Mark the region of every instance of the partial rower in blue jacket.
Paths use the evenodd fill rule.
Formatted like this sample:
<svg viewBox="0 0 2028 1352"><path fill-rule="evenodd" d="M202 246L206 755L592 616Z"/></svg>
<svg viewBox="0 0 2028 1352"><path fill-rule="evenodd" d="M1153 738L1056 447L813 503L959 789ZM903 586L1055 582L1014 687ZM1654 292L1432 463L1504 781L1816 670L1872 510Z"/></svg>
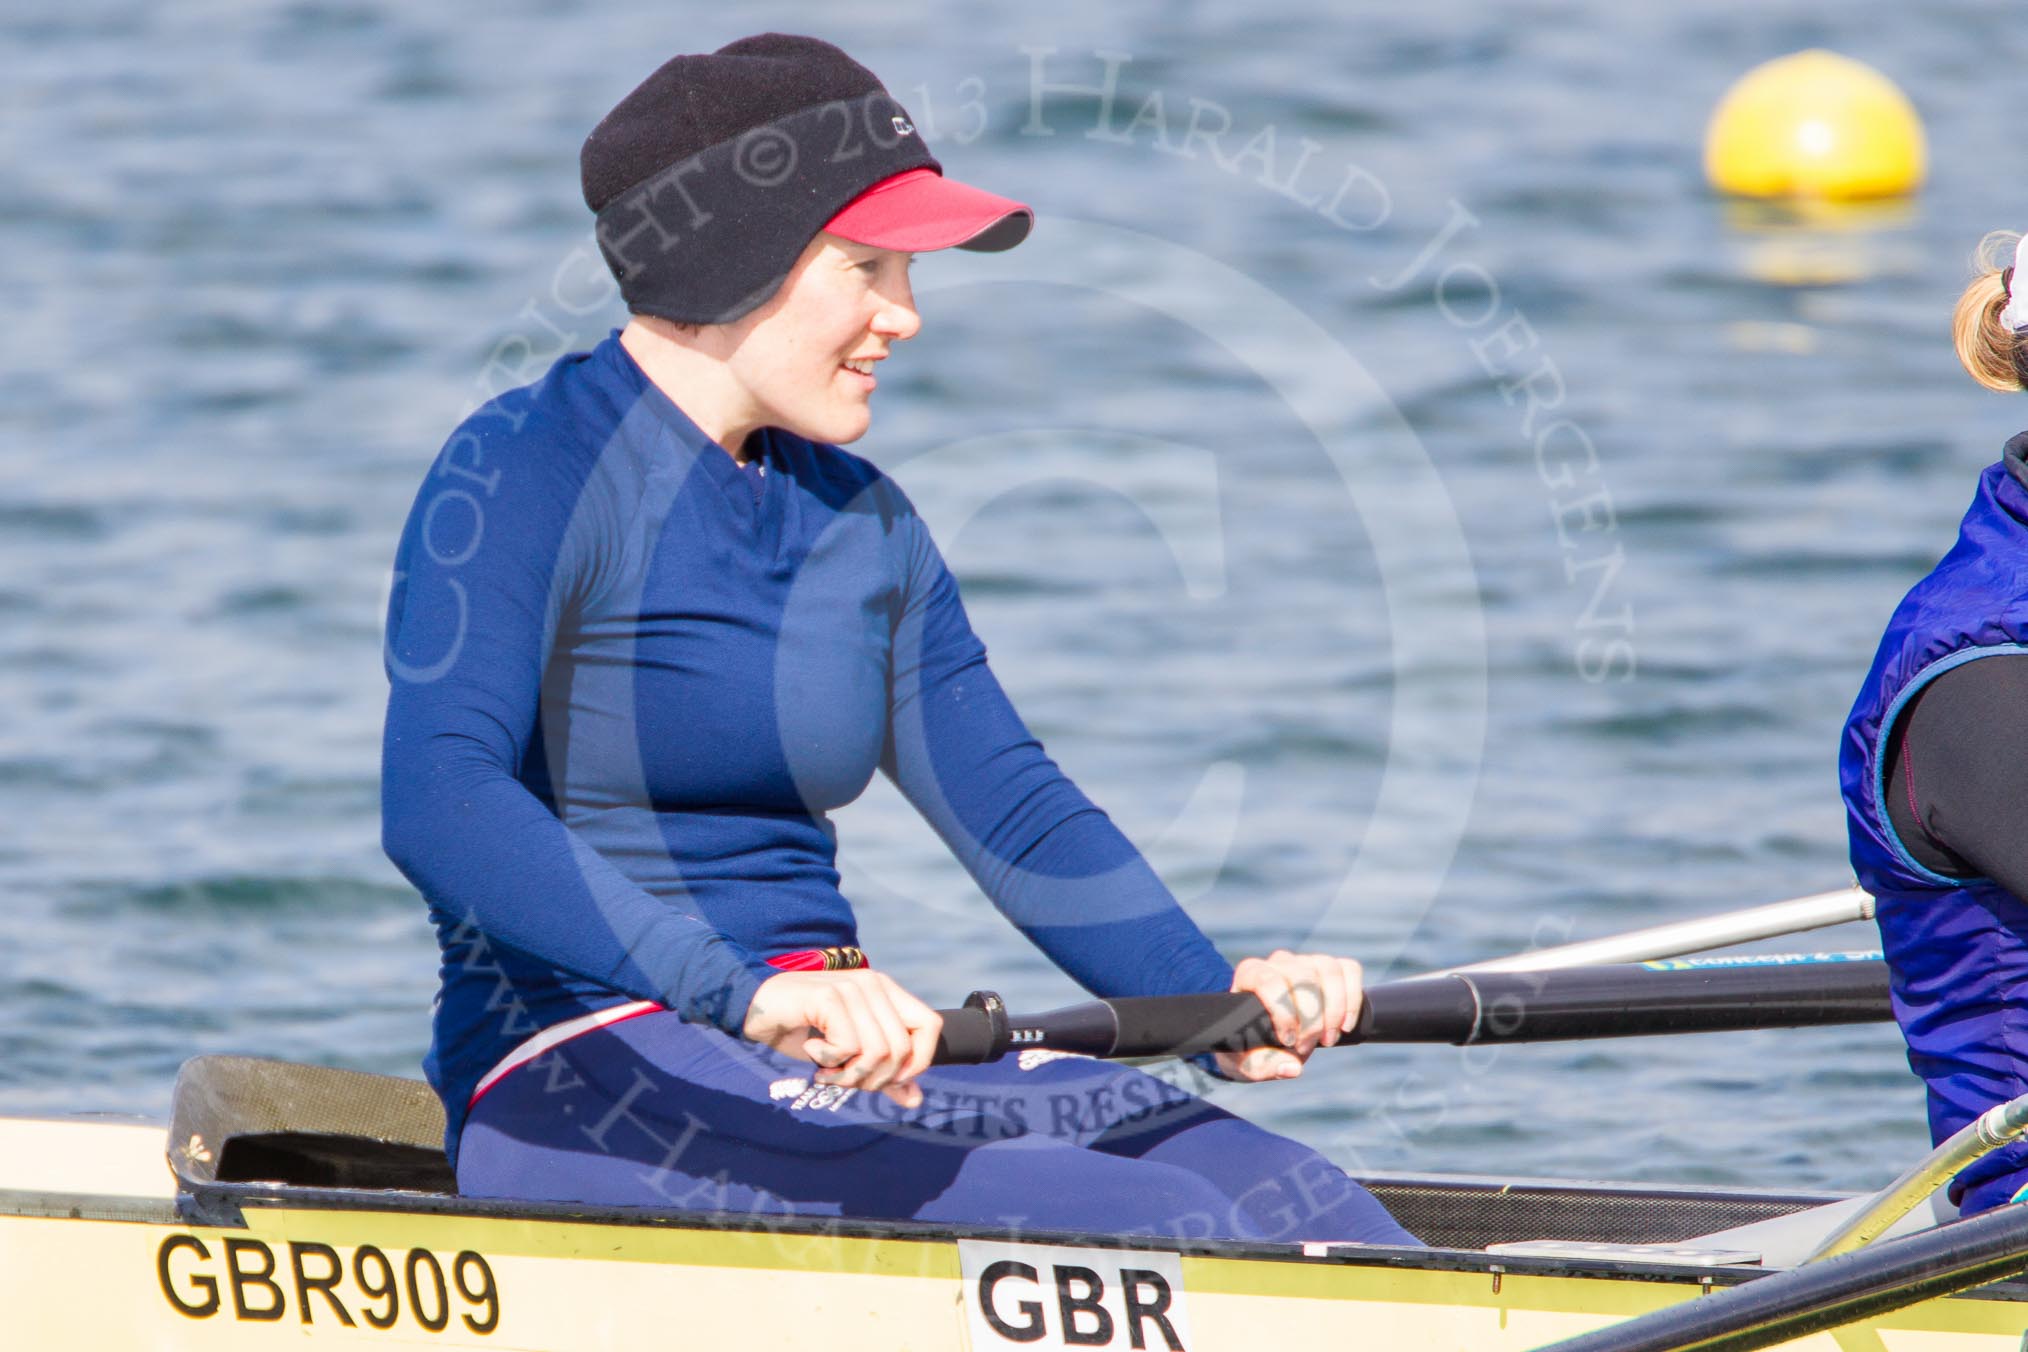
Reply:
<svg viewBox="0 0 2028 1352"><path fill-rule="evenodd" d="M1984 470L1954 546L1896 608L1847 723L1840 757L1853 863L1860 884L1879 898L1878 921L1892 975L1895 1013L1908 1043L1910 1065L1925 1082L1932 1135L1938 1143L1996 1105L2028 1092L2028 798L2022 779L2028 760L2028 432L2009 440L2001 461ZM1959 359L1982 386L2012 393L2028 388L2028 295L2015 295L2016 265L2025 259L2016 236L1990 236L1981 249L1982 270L1957 303L1955 330ZM2007 1202L2028 1187L2028 1145L2016 1144L1984 1157L1953 1180L1949 1195L1967 1215Z"/></svg>

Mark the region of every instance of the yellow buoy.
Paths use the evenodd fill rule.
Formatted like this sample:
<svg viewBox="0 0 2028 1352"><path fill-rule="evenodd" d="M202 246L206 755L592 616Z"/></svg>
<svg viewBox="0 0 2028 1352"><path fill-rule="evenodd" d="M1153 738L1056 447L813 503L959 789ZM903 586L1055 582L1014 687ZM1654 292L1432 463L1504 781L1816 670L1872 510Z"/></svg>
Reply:
<svg viewBox="0 0 2028 1352"><path fill-rule="evenodd" d="M1705 138L1705 168L1710 182L1718 191L1752 197L1795 197L1840 200L1897 196L1914 192L1924 180L1927 150L1920 120L1909 100L1891 80L1868 65L1828 51L1814 48L1770 61L1745 74L1726 94L1713 114Z"/></svg>

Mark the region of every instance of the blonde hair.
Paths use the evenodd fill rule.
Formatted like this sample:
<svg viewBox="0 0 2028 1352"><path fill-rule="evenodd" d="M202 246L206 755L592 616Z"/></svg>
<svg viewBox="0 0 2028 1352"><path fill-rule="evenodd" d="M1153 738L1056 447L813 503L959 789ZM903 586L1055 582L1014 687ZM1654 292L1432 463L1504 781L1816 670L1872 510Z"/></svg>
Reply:
<svg viewBox="0 0 2028 1352"><path fill-rule="evenodd" d="M1975 251L1974 265L1978 273L1957 302L1953 318L1953 338L1959 360L1971 376L1988 389L2005 392L2019 392L2028 387L2024 380L2022 337L2002 323L2000 316L2008 301L2008 288L2003 282L2003 269L2011 263L2021 235L2008 231L1995 231L1986 236ZM2028 278L2015 278L2016 284L2028 286Z"/></svg>

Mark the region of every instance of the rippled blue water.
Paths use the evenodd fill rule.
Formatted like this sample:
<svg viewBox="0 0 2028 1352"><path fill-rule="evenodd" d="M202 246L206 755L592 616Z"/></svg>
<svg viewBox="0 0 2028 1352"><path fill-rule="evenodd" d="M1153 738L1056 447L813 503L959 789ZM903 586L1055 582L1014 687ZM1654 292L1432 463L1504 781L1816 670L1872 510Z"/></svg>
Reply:
<svg viewBox="0 0 2028 1352"><path fill-rule="evenodd" d="M1595 1L1341 13L1338 7L1021 6L969 11L774 5L741 21L833 37L884 75L956 173L1034 202L1043 223L1013 255L926 257L918 266L926 328L885 378L866 442L933 515L1004 680L1054 753L1138 840L1228 950L1301 942L1346 949L1396 973L1831 887L1845 879L1834 738L1885 611L1945 546L1972 481L2020 415L1955 371L1945 326L1973 242L2019 209L2008 126L1989 94L2022 42L2003 5L1622 7ZM0 209L0 813L0 1111L160 1111L183 1056L228 1048L411 1074L424 1043L434 955L419 904L377 849L378 616L400 516L444 434L479 396L621 322L612 304L585 311L575 149L598 115L664 56L740 35L656 5L28 2L0 15L10 74ZM1231 1103L1354 1164L1848 1187L1881 1180L1922 1147L1919 1095L1887 1027L1501 1050L1372 1049L1322 1056L1299 1084L1233 1093ZM1701 186L1702 121L1727 83L1758 60L1819 43L1875 62L1912 92L1933 137L1934 180L1907 211L1809 222L1739 213ZM986 984L1027 1005L1067 997L1066 984L1008 933L921 824L881 787L841 816L847 883L881 963L942 1002Z"/></svg>

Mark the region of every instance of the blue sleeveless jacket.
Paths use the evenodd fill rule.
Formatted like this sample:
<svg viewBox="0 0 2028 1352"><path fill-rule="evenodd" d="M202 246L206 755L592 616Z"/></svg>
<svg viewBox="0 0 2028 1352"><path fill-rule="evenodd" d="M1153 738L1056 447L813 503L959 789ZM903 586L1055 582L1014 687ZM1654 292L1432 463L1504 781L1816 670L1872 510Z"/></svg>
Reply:
<svg viewBox="0 0 2028 1352"><path fill-rule="evenodd" d="M2028 1091L2028 904L1988 880L1947 877L1921 865L1897 836L1886 813L1884 793L1906 790L1884 782L1887 742L1902 711L1928 683L1959 664L1998 654L2028 651L2028 432L2009 441L2003 461L1985 469L1955 545L1930 574L1912 588L1894 613L1846 725L1839 759L1852 862L1859 883L1879 900L1878 923L1891 972L1894 1011L1908 1044L1910 1065L1925 1082L1932 1135L1938 1143L1996 1104ZM2007 1201L2028 1179L2028 1143L1992 1153L1957 1176L1949 1194L1967 1214Z"/></svg>

